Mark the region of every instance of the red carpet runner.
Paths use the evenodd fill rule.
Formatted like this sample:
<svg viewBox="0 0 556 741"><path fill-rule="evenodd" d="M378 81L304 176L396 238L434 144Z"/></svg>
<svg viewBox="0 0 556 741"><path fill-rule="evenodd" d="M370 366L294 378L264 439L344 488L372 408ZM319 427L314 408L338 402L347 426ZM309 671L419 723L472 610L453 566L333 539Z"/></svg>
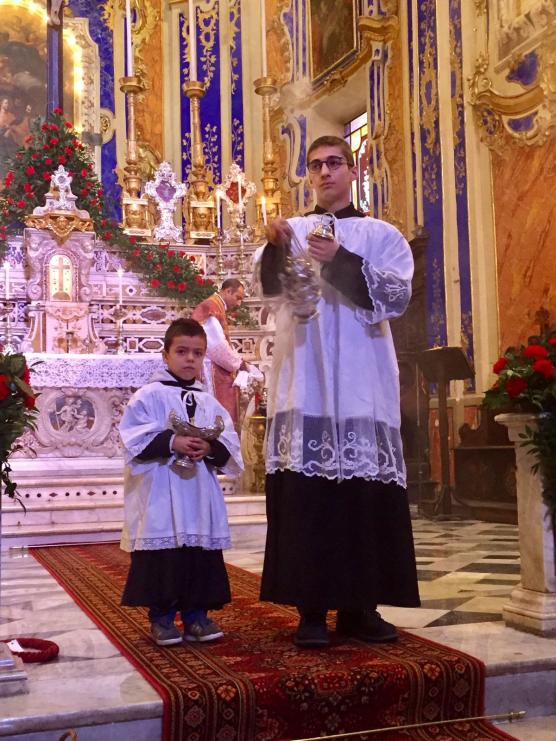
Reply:
<svg viewBox="0 0 556 741"><path fill-rule="evenodd" d="M163 697L164 704L163 741L270 741L301 738L481 714L484 680L482 663L469 656L404 632L396 643L370 646L355 642L336 642L330 650L298 650L291 644L291 633L297 621L295 610L258 602L258 577L234 567L229 567L234 602L216 615L226 634L223 640L209 645L191 644L163 649L151 642L146 610L118 606L127 571L128 557L114 544L37 548L31 551ZM447 726L435 726L409 732L391 731L366 738L381 741L482 741L512 738L485 722L464 722Z"/></svg>

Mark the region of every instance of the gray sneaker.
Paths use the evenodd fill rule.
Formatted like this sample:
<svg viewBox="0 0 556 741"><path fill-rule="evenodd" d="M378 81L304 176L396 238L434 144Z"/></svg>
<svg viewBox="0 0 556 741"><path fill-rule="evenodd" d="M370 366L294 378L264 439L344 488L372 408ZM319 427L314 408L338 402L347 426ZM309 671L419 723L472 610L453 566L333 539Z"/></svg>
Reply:
<svg viewBox="0 0 556 741"><path fill-rule="evenodd" d="M166 646L178 644L182 642L183 636L173 623L167 627L164 626L159 623L151 623L151 634L156 644L160 646Z"/></svg>
<svg viewBox="0 0 556 741"><path fill-rule="evenodd" d="M223 636L223 632L218 625L207 617L204 617L186 626L184 632L184 637L186 641L193 642L207 642L215 640Z"/></svg>

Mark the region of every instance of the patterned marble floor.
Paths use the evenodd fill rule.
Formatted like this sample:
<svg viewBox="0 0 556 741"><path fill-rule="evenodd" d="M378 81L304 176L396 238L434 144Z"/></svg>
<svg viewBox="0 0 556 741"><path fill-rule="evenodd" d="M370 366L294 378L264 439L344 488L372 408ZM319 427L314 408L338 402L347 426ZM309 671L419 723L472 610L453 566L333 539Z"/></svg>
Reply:
<svg viewBox="0 0 556 741"><path fill-rule="evenodd" d="M157 694L121 655L44 569L26 551L14 551L2 557L0 604L0 639L21 635L32 635L56 641L60 647L60 659L52 664L26 665L30 693L23 696L0 698L0 737L34 741L53 741L60 736L53 730L79 724L79 741L108 741L132 738L136 741L153 741L160 737L161 702ZM502 621L502 606L520 577L516 526L471 521L433 522L416 518L414 531L422 604L421 609L380 608L384 618L424 636L459 648L483 659L492 672L503 674L515 685L511 672L524 670L522 657L535 662L534 675L521 676L518 683L521 692L530 696L531 715L547 715L546 705L537 701L539 672L556 669L556 642L507 630ZM503 727L514 737L530 741L547 741L556 737L556 716L550 715ZM257 573L262 569L263 551L234 550L226 554L227 561ZM507 682L493 691L490 701L493 706L516 709L523 705L509 705ZM112 723L99 734L98 723ZM550 691L545 682L543 694Z"/></svg>

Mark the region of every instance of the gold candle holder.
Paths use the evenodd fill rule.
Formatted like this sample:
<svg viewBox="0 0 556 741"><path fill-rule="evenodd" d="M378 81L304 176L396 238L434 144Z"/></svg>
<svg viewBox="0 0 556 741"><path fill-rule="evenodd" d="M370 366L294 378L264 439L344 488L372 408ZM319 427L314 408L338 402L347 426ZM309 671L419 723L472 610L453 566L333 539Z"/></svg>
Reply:
<svg viewBox="0 0 556 741"><path fill-rule="evenodd" d="M136 96L144 90L144 86L138 76L120 77L120 89L126 95L127 117L127 148L125 174L124 179L125 191L122 201L124 232L141 236L150 236L151 232L148 220L148 200L141 196L142 179L140 173L137 142L135 113L136 109Z"/></svg>
<svg viewBox="0 0 556 741"><path fill-rule="evenodd" d="M274 143L272 138L271 123L271 98L278 90L275 78L268 76L257 78L254 82L255 94L262 96L263 116L263 176L261 180L268 210L273 212L273 216L281 216L281 201L279 189L279 182L277 176L278 166Z"/></svg>
<svg viewBox="0 0 556 741"><path fill-rule="evenodd" d="M190 199L198 201L207 201L209 198L209 186L206 166L205 162L201 132L200 111L200 99L204 96L205 90L203 83L195 80L190 80L184 83L183 88L185 94L190 100L191 149L191 167L189 181L191 186L190 191Z"/></svg>

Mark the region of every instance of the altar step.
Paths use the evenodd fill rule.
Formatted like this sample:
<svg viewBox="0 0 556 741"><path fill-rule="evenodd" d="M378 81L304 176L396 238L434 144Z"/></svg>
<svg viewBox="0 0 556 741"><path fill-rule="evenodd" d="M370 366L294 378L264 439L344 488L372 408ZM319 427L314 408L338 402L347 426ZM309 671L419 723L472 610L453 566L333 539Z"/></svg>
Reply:
<svg viewBox="0 0 556 741"><path fill-rule="evenodd" d="M14 547L75 543L119 541L123 517L123 502L83 503L56 503L28 505L25 513L17 503L4 503L2 507L1 539L2 551ZM225 497L234 549L255 549L264 547L266 531L265 497L260 495L236 495Z"/></svg>

